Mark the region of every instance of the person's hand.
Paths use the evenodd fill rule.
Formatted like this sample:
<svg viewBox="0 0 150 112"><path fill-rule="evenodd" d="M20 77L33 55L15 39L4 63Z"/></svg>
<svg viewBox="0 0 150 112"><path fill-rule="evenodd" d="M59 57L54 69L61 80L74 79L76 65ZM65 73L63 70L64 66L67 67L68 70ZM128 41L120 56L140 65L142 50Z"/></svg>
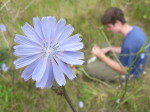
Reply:
<svg viewBox="0 0 150 112"><path fill-rule="evenodd" d="M100 49L97 45L94 45L93 49L92 47L92 54L100 58L104 56L105 55L102 50L103 49Z"/></svg>
<svg viewBox="0 0 150 112"><path fill-rule="evenodd" d="M109 52L110 51L110 47L104 47L106 48L102 48L101 51L105 54Z"/></svg>

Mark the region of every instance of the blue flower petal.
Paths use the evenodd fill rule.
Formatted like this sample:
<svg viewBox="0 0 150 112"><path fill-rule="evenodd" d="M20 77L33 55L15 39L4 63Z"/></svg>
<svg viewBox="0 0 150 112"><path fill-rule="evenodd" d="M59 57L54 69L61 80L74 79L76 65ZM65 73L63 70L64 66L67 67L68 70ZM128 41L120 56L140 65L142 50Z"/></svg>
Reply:
<svg viewBox="0 0 150 112"><path fill-rule="evenodd" d="M56 25L56 28L54 42L57 43L58 43L58 38L60 37L64 30L66 22L64 19L60 19Z"/></svg>
<svg viewBox="0 0 150 112"><path fill-rule="evenodd" d="M41 22L42 26L42 30L44 37L45 41L49 41L48 40L50 37L50 33L52 32L49 31L49 27L50 25L48 21L47 17L43 17Z"/></svg>
<svg viewBox="0 0 150 112"><path fill-rule="evenodd" d="M38 82L36 82L36 87L45 88L45 87L50 88L52 87L54 81L54 77L52 69L52 65L51 62L48 62L47 64L45 73L41 80Z"/></svg>
<svg viewBox="0 0 150 112"><path fill-rule="evenodd" d="M45 86L47 88L51 88L53 84L54 80L54 75L49 75L48 78L47 82Z"/></svg>
<svg viewBox="0 0 150 112"><path fill-rule="evenodd" d="M52 60L52 64L53 68L54 77L56 81L60 86L64 86L66 83L66 81L63 73L60 69L60 68L56 62L54 61L56 60Z"/></svg>
<svg viewBox="0 0 150 112"><path fill-rule="evenodd" d="M74 30L74 29L71 25L67 25L64 30L62 34L60 36L58 42L62 42L63 41L71 35Z"/></svg>
<svg viewBox="0 0 150 112"><path fill-rule="evenodd" d="M40 55L32 55L34 56L29 56L20 58L14 61L15 67L16 69L21 68L30 64L35 61L42 56Z"/></svg>
<svg viewBox="0 0 150 112"><path fill-rule="evenodd" d="M80 35L76 34L70 37L65 39L66 40L62 42L58 45L64 44L73 43L79 43L82 39L78 36Z"/></svg>
<svg viewBox="0 0 150 112"><path fill-rule="evenodd" d="M36 42L40 44L41 44L41 39L40 38L32 27L27 23L22 27L22 29L23 31L27 37Z"/></svg>
<svg viewBox="0 0 150 112"><path fill-rule="evenodd" d="M77 59L84 59L84 53L79 51L65 51L61 53L63 54L62 55L65 57L67 57Z"/></svg>
<svg viewBox="0 0 150 112"><path fill-rule="evenodd" d="M51 16L47 17L43 17L42 20L42 29L46 42L50 42L50 39L52 41L55 36L55 34L54 36L55 32L56 18L54 17ZM51 27L50 28L50 26L51 26Z"/></svg>
<svg viewBox="0 0 150 112"><path fill-rule="evenodd" d="M48 67L52 69L48 69L51 70L49 72L48 79L46 83L46 86L44 87L51 88L52 87L54 80L54 76L52 68L53 68L51 61L49 61L50 66Z"/></svg>
<svg viewBox="0 0 150 112"><path fill-rule="evenodd" d="M84 61L78 59L72 58L71 57L66 55L65 54L65 57L63 53L61 53L57 55L58 58L64 62L68 64L82 65L84 62Z"/></svg>
<svg viewBox="0 0 150 112"><path fill-rule="evenodd" d="M56 59L57 62L62 71L63 71L70 80L73 80L76 76L70 68L69 66L68 68L68 65L60 60L58 59Z"/></svg>
<svg viewBox="0 0 150 112"><path fill-rule="evenodd" d="M41 47L37 46L32 45L34 46L30 45L17 45L13 47L15 50L28 50L33 49L42 51L40 50L42 50Z"/></svg>
<svg viewBox="0 0 150 112"><path fill-rule="evenodd" d="M42 52L41 48L37 46L25 45L18 45L14 46L14 48L15 50L14 55L19 56L29 56L37 54L38 56L39 53L43 53Z"/></svg>
<svg viewBox="0 0 150 112"><path fill-rule="evenodd" d="M36 17L34 18L33 19L33 23L35 32L37 33L38 37L40 37L40 38L44 43L44 37L42 29L42 25L40 19L41 18Z"/></svg>
<svg viewBox="0 0 150 112"><path fill-rule="evenodd" d="M79 42L81 43L72 43L64 44L59 47L59 50L66 51L74 51L82 49L84 47L83 43Z"/></svg>
<svg viewBox="0 0 150 112"><path fill-rule="evenodd" d="M41 59L39 61L32 74L32 79L38 82L41 80L44 75L46 69L47 63L47 56L43 57L41 57Z"/></svg>
<svg viewBox="0 0 150 112"><path fill-rule="evenodd" d="M22 29L23 31L26 36L35 42L36 42L41 45L42 44L41 41L42 41L39 36L38 36L33 28L27 23L22 27Z"/></svg>
<svg viewBox="0 0 150 112"><path fill-rule="evenodd" d="M39 46L40 44L33 40L31 40L28 38L24 36L20 35L17 34L14 40L16 43L24 45L28 45Z"/></svg>
<svg viewBox="0 0 150 112"><path fill-rule="evenodd" d="M26 49L24 50L15 50L14 55L17 56L28 56L37 55L41 53L42 52L36 49Z"/></svg>
<svg viewBox="0 0 150 112"><path fill-rule="evenodd" d="M36 48L34 49L41 50L41 47L40 46L28 45L15 45L17 46L12 47L16 50L29 49Z"/></svg>
<svg viewBox="0 0 150 112"><path fill-rule="evenodd" d="M32 76L32 73L38 63L38 61L36 61L32 63L26 68L25 69L22 74L22 79L23 77L25 81L29 80Z"/></svg>
<svg viewBox="0 0 150 112"><path fill-rule="evenodd" d="M56 18L54 17L48 17L48 22L51 27L48 28L48 30L50 33L50 38L48 38L48 41L50 45L50 41L52 44L55 37L56 23Z"/></svg>

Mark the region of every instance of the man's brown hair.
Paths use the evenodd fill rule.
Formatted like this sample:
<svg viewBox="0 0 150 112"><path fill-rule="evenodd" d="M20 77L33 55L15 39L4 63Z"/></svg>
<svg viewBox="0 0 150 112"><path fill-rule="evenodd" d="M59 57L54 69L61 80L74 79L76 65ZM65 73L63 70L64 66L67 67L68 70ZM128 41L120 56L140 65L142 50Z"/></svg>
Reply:
<svg viewBox="0 0 150 112"><path fill-rule="evenodd" d="M107 9L101 19L101 23L105 25L108 24L115 24L118 19L122 24L126 23L126 22L123 11L119 8L116 8L115 7Z"/></svg>

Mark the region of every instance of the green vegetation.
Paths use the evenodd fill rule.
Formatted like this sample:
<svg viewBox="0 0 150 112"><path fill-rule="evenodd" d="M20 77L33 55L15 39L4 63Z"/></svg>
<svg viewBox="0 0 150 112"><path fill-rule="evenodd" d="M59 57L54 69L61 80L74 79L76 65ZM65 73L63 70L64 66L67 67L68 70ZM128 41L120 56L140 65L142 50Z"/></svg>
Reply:
<svg viewBox="0 0 150 112"><path fill-rule="evenodd" d="M125 12L127 20L130 24L137 25L143 28L143 29L150 37L150 28L149 30L150 22L150 0L31 0L0 0L0 24L2 23L6 25L8 31L3 33L5 36L11 47L15 44L13 40L16 34L23 34L21 27L27 22L32 24L32 18L37 16L41 17L46 16L56 16L57 20L61 18L65 18L68 24L71 24L75 29L74 33L79 33L82 37L85 48L83 50L85 54L85 60L91 57L91 49L94 44L103 45L101 44L106 43L105 39L101 33L100 29L102 26L100 23L100 18L104 11L109 7L116 6L122 8ZM63 96L58 95L51 89L42 89L35 88L35 82L30 80L26 82L21 78L21 74L24 69L15 70L12 61L16 58L12 56L12 49L8 49L4 39L2 37L2 32L0 32L0 40L1 44L0 49L0 64L5 63L8 65L9 69L7 72L3 72L0 68L0 112L72 112L69 106L66 102ZM78 112L111 112L112 109L116 101L118 102L124 91L124 88L116 89L119 85L119 83L106 83L110 86L108 87L97 81L87 78L80 67L75 70L77 77L74 81L67 80L66 88L70 97ZM150 112L150 78L149 73L150 75L149 64L147 70L147 74L142 76L137 80L133 80L129 81L128 88L125 96L123 100L119 102L119 107L116 112ZM114 35L111 33L107 32L108 39L112 45L120 45L123 38L119 35ZM83 108L79 108L78 104L81 99L85 104ZM104 27L104 32L106 33L105 29Z"/></svg>

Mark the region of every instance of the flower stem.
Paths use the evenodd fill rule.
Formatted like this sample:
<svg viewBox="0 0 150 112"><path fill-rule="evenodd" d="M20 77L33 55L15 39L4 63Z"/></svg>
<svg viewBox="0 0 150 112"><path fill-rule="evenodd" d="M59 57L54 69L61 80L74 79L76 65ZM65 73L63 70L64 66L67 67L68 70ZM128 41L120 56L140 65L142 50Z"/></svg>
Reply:
<svg viewBox="0 0 150 112"><path fill-rule="evenodd" d="M73 112L77 112L71 101L71 99L69 97L65 88L65 86L62 86L63 94L63 95L67 102L70 106L70 108L71 108Z"/></svg>
<svg viewBox="0 0 150 112"><path fill-rule="evenodd" d="M9 43L6 38L3 32L2 31L2 36L4 40L5 41L8 48L9 50L10 48Z"/></svg>

